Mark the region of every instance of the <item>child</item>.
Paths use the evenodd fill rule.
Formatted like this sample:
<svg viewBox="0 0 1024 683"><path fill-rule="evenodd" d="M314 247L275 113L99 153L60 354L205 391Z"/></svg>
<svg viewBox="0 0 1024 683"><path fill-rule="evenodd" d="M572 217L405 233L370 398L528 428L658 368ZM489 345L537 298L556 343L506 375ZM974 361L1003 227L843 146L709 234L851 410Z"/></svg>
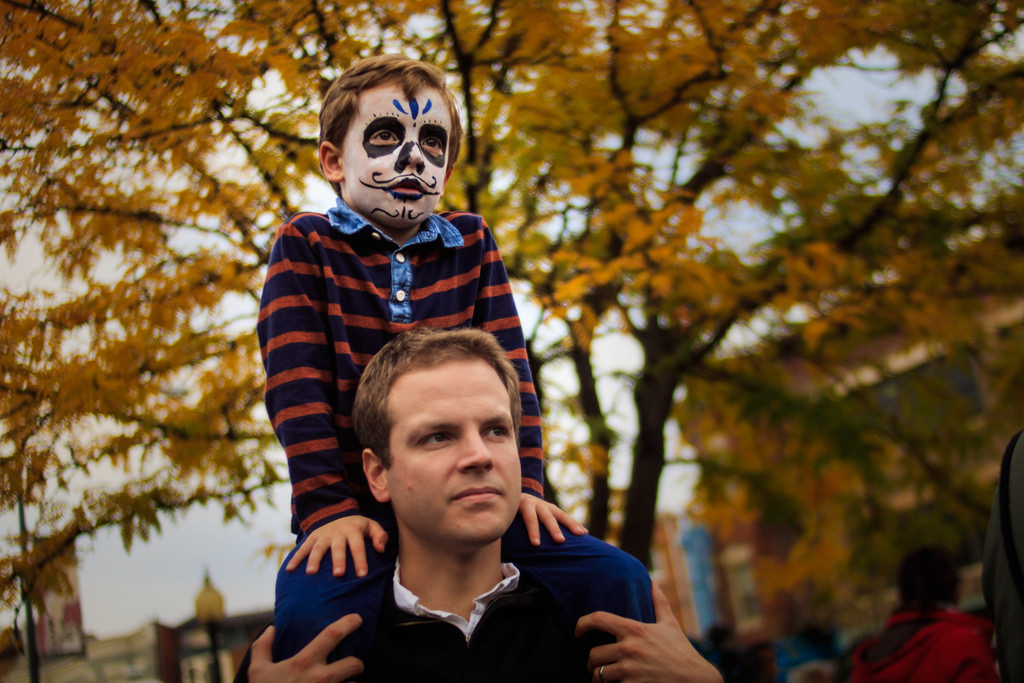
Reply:
<svg viewBox="0 0 1024 683"><path fill-rule="evenodd" d="M522 377L523 421L519 439L523 495L519 518L503 540L503 554L550 589L570 625L581 615L602 609L647 622L654 621L648 573L637 560L587 535L580 524L542 498L542 459L539 409L526 356L524 338L505 269L492 236L481 217L463 213L433 214L458 154L462 130L455 99L438 67L390 54L359 61L332 84L321 107L319 156L322 171L339 198L326 214L300 213L279 228L270 259L257 327L267 375L266 406L276 433L286 452L292 486L292 527L298 540L278 575L275 613L274 661L292 656L339 616L356 611L363 617L363 628L344 642L336 657L367 652L384 588L394 572L394 518L388 505L377 503L366 489L359 446L351 426L351 408L358 379L369 358L398 333L417 326L448 328L474 326L495 334ZM546 528L557 545L541 537L540 524ZM558 522L575 534L565 537ZM367 536L375 552L364 549Z"/></svg>

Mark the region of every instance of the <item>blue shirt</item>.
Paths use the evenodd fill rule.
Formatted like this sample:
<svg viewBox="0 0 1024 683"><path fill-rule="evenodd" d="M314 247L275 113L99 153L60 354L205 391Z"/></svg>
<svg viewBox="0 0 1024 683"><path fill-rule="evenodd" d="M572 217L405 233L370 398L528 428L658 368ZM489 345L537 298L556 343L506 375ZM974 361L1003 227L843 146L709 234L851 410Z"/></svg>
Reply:
<svg viewBox="0 0 1024 683"><path fill-rule="evenodd" d="M401 246L354 211L339 197L336 202L336 206L327 212L330 225L344 235L351 236L363 231L368 231L372 238L381 241L383 250L390 250L391 274L391 291L389 301L389 309L392 322L407 323L413 320L410 294L413 283L411 262L405 251L413 246L440 240L443 246L450 248L462 247L464 243L461 234L450 222L438 215L432 214L422 223L418 232L409 240Z"/></svg>

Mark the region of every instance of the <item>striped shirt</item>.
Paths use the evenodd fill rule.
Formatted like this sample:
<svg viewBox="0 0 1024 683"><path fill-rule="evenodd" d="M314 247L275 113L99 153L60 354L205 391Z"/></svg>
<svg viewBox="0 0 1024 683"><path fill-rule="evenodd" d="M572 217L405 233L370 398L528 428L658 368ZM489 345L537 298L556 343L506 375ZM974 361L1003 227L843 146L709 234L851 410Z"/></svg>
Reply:
<svg viewBox="0 0 1024 683"><path fill-rule="evenodd" d="M369 494L362 471L361 449L352 427L351 412L357 382L368 360L388 341L402 331L423 325L441 328L476 327L495 334L520 373L523 414L519 440L523 492L542 496L542 453L539 408L526 355L524 338L507 274L491 232L480 216L461 212L431 216L411 240L400 247L340 201L327 214L301 213L278 228L263 291L257 327L266 374L265 403L276 435L285 450L292 487L292 530L304 534L330 521L355 513L377 518L391 514Z"/></svg>

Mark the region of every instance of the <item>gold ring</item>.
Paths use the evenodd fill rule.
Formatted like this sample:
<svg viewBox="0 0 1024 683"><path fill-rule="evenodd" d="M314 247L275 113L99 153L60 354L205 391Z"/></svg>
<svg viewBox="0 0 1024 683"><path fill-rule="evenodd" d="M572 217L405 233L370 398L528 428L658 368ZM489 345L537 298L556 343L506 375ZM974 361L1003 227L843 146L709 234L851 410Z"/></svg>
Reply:
<svg viewBox="0 0 1024 683"><path fill-rule="evenodd" d="M602 665L598 670L599 677L602 682L602 683L606 683L606 679L604 678L603 671L606 665Z"/></svg>

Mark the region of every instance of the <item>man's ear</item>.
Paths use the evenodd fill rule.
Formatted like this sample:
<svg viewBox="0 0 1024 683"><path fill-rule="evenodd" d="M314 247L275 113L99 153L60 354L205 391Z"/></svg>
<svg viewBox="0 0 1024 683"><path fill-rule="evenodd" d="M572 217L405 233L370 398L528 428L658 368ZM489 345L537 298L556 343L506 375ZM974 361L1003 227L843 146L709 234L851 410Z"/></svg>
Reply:
<svg viewBox="0 0 1024 683"><path fill-rule="evenodd" d="M344 178L344 173L340 149L332 143L325 141L320 144L319 151L319 159L322 173L329 182L336 183L342 182Z"/></svg>
<svg viewBox="0 0 1024 683"><path fill-rule="evenodd" d="M368 447L362 451L363 468L371 491L377 501L382 503L390 501L390 495L387 483L386 473L387 469L381 459L370 449Z"/></svg>

